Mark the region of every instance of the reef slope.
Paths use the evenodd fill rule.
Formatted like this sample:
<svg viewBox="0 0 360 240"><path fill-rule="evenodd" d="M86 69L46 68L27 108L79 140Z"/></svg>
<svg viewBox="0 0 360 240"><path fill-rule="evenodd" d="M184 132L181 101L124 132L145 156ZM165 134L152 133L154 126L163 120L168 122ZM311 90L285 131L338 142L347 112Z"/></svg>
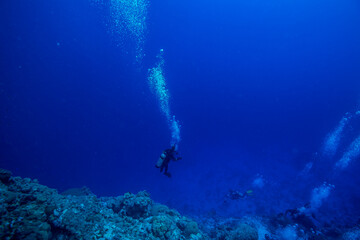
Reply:
<svg viewBox="0 0 360 240"><path fill-rule="evenodd" d="M135 239L208 239L199 229L197 223L181 215L177 211L170 209L166 206L153 202L147 192L143 191L136 194L127 193L122 196L114 197L98 198L87 189L73 189L60 194L55 190L39 184L37 180L32 180L28 178L13 177L10 171L0 169L0 239L126 239L130 240Z"/></svg>

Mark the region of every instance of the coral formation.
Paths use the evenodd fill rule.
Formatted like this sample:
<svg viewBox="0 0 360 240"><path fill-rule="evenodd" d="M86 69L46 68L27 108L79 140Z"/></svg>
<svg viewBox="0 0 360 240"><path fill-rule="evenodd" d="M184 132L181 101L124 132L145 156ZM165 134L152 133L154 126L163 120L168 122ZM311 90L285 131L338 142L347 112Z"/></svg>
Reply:
<svg viewBox="0 0 360 240"><path fill-rule="evenodd" d="M356 227L357 228L352 229L347 232L343 234L342 239L345 240L356 240L360 239L360 228Z"/></svg>
<svg viewBox="0 0 360 240"><path fill-rule="evenodd" d="M246 218L238 219L230 218L226 219L217 217L213 217L211 218L205 218L197 219L200 223L201 228L209 237L209 239L230 240L255 240L262 239L259 233L259 226L256 226L255 219Z"/></svg>
<svg viewBox="0 0 360 240"><path fill-rule="evenodd" d="M12 177L10 172L0 169L0 239L127 239L206 239L204 234L199 229L196 223L165 206L153 202L147 192L143 191L136 194L128 193L118 197L98 198L87 189L72 189L61 194L55 190L39 184L37 180L32 180L28 178Z"/></svg>
<svg viewBox="0 0 360 240"><path fill-rule="evenodd" d="M238 225L235 230L232 231L230 237L227 239L232 240L257 240L258 238L258 234L257 230L253 227L247 224L243 223L242 223Z"/></svg>
<svg viewBox="0 0 360 240"><path fill-rule="evenodd" d="M261 217L223 218L214 214L207 216L192 216L196 221L182 215L177 211L159 203L155 203L146 191L142 191L136 194L129 193L116 197L97 197L87 188L70 189L60 194L55 190L39 184L37 180L32 180L28 178L13 177L10 171L0 169L0 239L53 239L57 240L74 239L120 239L134 240L138 239L161 240L197 240L206 239L229 240L248 240L305 239L330 240L341 239L359 239L360 234L359 226L341 229L329 224L322 226L314 224L312 218L295 209L288 210L275 216L267 217Z"/></svg>

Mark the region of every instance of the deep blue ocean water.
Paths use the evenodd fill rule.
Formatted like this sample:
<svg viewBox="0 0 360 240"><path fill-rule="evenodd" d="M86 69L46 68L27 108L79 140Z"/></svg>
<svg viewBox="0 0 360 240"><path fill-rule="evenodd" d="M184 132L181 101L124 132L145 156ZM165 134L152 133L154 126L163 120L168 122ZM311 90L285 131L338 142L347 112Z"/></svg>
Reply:
<svg viewBox="0 0 360 240"><path fill-rule="evenodd" d="M41 183L62 191L69 188L87 186L98 196L113 196L147 189L155 200L167 204L184 212L204 214L216 211L219 215L238 216L249 214L272 214L301 206L310 201L314 190L326 182L335 186L317 209L318 215L325 218L336 217L345 223L356 222L360 214L360 175L360 158L354 153L348 167L339 170L335 165L349 149L352 143L360 134L360 118L356 114L360 109L360 3L356 1L317 0L287 1L283 0L163 1L153 0L149 2L143 61L136 64L134 41L124 33L112 34L109 28L109 10L86 0L43 0L25 1L13 0L0 2L0 167L11 170L15 175L39 179ZM164 49L164 72L170 96L170 108L182 127L179 151L183 159L169 164L172 179L163 175L154 166L163 149L168 148L171 134L156 98L149 89L147 78L148 69L154 67L159 49ZM332 157L324 155L321 148L348 111L351 117L339 138L339 145ZM253 195L241 201L224 201L230 188L241 191L253 190ZM256 187L252 181L260 176L265 185ZM310 172L302 174L303 169L309 161L313 164ZM118 38L125 39L120 45Z"/></svg>

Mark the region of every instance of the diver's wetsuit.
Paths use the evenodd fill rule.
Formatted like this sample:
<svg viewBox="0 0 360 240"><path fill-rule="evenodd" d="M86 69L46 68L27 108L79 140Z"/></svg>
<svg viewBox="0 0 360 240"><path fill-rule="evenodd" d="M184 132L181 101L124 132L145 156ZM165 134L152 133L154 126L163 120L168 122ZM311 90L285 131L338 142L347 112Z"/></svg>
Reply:
<svg viewBox="0 0 360 240"><path fill-rule="evenodd" d="M231 190L231 188L226 196L226 200L225 198L224 202L227 202L227 199L233 200L237 200L246 198L250 196L252 196L253 192L252 190L247 190L246 192L242 192L235 190Z"/></svg>
<svg viewBox="0 0 360 240"><path fill-rule="evenodd" d="M242 193L238 191L232 190L231 189L227 195L227 197L231 199L232 200L236 200L245 198L247 195L246 193Z"/></svg>
<svg viewBox="0 0 360 240"><path fill-rule="evenodd" d="M163 160L160 166L158 165L155 166L158 168L160 168L160 172L164 172L162 171L165 170L164 173L167 177L171 177L171 175L168 171L168 165L171 160L176 161L181 159L181 157L178 157L174 156L178 154L179 153L175 151L175 146L171 146L173 147L171 149L167 149L163 151L163 153L165 156L165 158L162 158Z"/></svg>

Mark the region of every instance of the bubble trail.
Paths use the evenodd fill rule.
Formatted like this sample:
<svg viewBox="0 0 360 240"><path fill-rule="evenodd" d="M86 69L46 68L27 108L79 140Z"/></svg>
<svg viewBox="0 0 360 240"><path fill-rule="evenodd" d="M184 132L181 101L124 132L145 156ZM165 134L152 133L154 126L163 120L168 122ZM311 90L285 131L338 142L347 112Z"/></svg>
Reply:
<svg viewBox="0 0 360 240"><path fill-rule="evenodd" d="M332 189L335 188L334 185L323 183L323 185L314 189L313 188L310 204L312 209L315 210L321 207L322 204L324 200L328 198Z"/></svg>
<svg viewBox="0 0 360 240"><path fill-rule="evenodd" d="M176 121L175 115L171 115L170 107L169 102L170 97L168 89L166 87L166 80L164 74L164 63L163 50L162 48L157 56L158 61L155 67L149 69L148 74L148 81L150 88L153 93L157 98L159 102L160 109L163 115L166 117L171 134L171 140L169 144L177 146L181 139L180 134L180 129L181 127L177 120Z"/></svg>
<svg viewBox="0 0 360 240"><path fill-rule="evenodd" d="M111 0L107 1L99 0L91 0L92 4L99 7L104 7L110 14L108 21L109 31L114 37L116 42L121 46L125 45L124 43L129 40L135 44L135 54L136 62L141 63L144 56L144 49L145 37L147 29L147 21L149 2L146 0Z"/></svg>
<svg viewBox="0 0 360 240"><path fill-rule="evenodd" d="M298 208L299 212L306 215L310 215L318 210L322 205L325 200L329 197L331 192L335 187L334 185L324 182L321 186L314 188L311 195L310 204L302 207Z"/></svg>
<svg viewBox="0 0 360 240"><path fill-rule="evenodd" d="M360 136L358 136L350 145L348 149L344 154L341 159L337 162L335 166L340 169L346 169L344 168L348 167L349 163L353 160L360 157Z"/></svg>
<svg viewBox="0 0 360 240"><path fill-rule="evenodd" d="M323 150L323 154L329 157L333 157L335 154L337 150L341 139L343 135L343 132L348 123L351 118L351 116L347 113L340 121L338 125L336 127L326 138L324 142Z"/></svg>

